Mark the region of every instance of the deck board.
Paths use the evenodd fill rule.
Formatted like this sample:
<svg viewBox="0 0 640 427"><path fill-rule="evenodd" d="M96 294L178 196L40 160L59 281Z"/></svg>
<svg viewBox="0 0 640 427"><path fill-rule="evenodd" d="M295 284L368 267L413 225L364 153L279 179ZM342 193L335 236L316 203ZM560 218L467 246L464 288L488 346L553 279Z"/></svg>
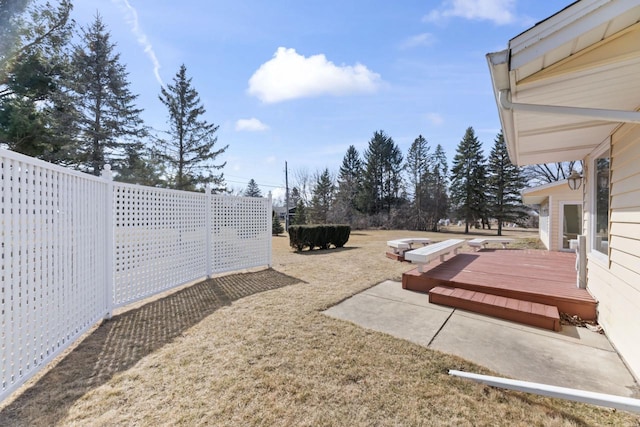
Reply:
<svg viewBox="0 0 640 427"><path fill-rule="evenodd" d="M586 319L596 319L596 302L589 292L576 286L575 254L569 253L524 249L490 249L469 253L461 253L442 262L425 266L423 274L412 269L403 275L403 288L427 292L435 286L443 286L457 288L543 304L557 306L560 311ZM507 300L495 299L492 304L508 304Z"/></svg>

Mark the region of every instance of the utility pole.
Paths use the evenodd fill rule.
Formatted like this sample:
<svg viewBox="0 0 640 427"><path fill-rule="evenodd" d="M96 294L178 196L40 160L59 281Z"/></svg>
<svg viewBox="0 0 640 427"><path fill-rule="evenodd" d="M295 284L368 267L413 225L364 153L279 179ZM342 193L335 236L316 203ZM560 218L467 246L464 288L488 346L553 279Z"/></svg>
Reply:
<svg viewBox="0 0 640 427"><path fill-rule="evenodd" d="M285 215L285 229L288 233L289 223L289 195L288 176L288 172L287 163L285 160Z"/></svg>

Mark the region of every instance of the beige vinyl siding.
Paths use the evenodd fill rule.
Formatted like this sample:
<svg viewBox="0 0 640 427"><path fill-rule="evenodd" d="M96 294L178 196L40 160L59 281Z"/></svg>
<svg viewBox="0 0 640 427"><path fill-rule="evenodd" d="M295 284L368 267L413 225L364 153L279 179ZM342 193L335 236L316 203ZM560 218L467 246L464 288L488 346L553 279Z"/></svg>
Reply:
<svg viewBox="0 0 640 427"><path fill-rule="evenodd" d="M611 158L609 253L608 263L590 256L588 267L588 289L598 300L598 319L608 336L637 377L640 377L640 289L640 125L625 124L612 135ZM590 208L592 204L589 199L585 204L585 208Z"/></svg>

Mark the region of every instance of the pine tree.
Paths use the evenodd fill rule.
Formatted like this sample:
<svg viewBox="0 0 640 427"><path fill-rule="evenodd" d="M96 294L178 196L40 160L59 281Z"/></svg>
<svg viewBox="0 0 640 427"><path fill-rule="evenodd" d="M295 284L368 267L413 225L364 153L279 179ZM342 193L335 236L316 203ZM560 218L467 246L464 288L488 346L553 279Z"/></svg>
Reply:
<svg viewBox="0 0 640 427"><path fill-rule="evenodd" d="M14 1L0 8L0 146L51 162L65 164L70 156L72 143L75 137L73 122L62 121L67 118L58 113L74 109L65 89L68 84L68 43L72 34L73 22L69 17L72 6L68 0L61 0L56 8L51 3L28 5L29 1Z"/></svg>
<svg viewBox="0 0 640 427"><path fill-rule="evenodd" d="M358 152L352 144L347 150L341 165L337 182L336 199L334 205L337 214L337 218L344 222L351 223L357 210L357 201L362 190L362 177L363 165Z"/></svg>
<svg viewBox="0 0 640 427"><path fill-rule="evenodd" d="M426 221L425 212L428 208L430 196L424 181L428 173L431 161L430 148L426 139L420 134L411 145L408 151L405 162L405 168L408 174L409 180L413 194L412 213L410 220L414 229L421 230L426 230Z"/></svg>
<svg viewBox="0 0 640 427"><path fill-rule="evenodd" d="M335 186L327 167L323 172L316 177L316 182L312 191L311 212L314 223L321 224L326 224L328 220L329 212L332 206L334 197Z"/></svg>
<svg viewBox="0 0 640 427"><path fill-rule="evenodd" d="M401 175L402 165L402 154L392 138L388 136L382 131L376 131L369 143L368 149L364 152L365 164L363 182L363 189L360 200L361 209L370 214L385 212L390 216L391 209L399 204L402 179Z"/></svg>
<svg viewBox="0 0 640 427"><path fill-rule="evenodd" d="M278 235L283 233L284 232L284 228L278 216L275 212L276 211L272 211L272 235Z"/></svg>
<svg viewBox="0 0 640 427"><path fill-rule="evenodd" d="M486 172L481 143L476 137L473 128L468 127L464 136L458 145L456 154L453 161L451 181L451 198L457 209L458 215L465 220L465 234L469 232L469 224L474 224L479 220L484 222L487 216L485 191L486 179Z"/></svg>
<svg viewBox="0 0 640 427"><path fill-rule="evenodd" d="M306 224L307 220L307 214L305 205L302 199L299 199L296 205L296 209L295 214L293 218L292 225L302 225Z"/></svg>
<svg viewBox="0 0 640 427"><path fill-rule="evenodd" d="M0 100L14 95L23 96L27 95L32 99L44 99L53 86L60 71L61 57L66 53L62 50L70 38L74 23L70 18L72 7L70 0L60 0L57 8L48 3L29 6L30 0L16 0L0 2Z"/></svg>
<svg viewBox="0 0 640 427"><path fill-rule="evenodd" d="M174 175L173 186L178 189L193 190L199 185L208 184L214 184L214 191L222 191L224 187L223 174L214 175L211 170L221 170L227 163L215 165L211 163L229 147L226 146L214 151L214 147L218 140L214 135L219 127L201 118L206 112L198 93L192 85L192 79L187 77L185 65L183 63L173 79L174 84L161 88L160 101L167 107L169 114L169 124L168 139L158 141L165 151L165 158Z"/></svg>
<svg viewBox="0 0 640 427"><path fill-rule="evenodd" d="M246 188L243 195L246 197L262 197L262 194L260 189L254 179L250 179Z"/></svg>
<svg viewBox="0 0 640 427"><path fill-rule="evenodd" d="M106 163L116 163L114 170L118 170L120 161L125 155L125 148L133 143L137 149L141 149L140 139L147 135L140 116L141 110L134 106L137 95L132 94L129 88L128 75L125 66L120 63L120 55L114 51L115 46L110 40L110 36L100 16L96 15L94 22L82 32L84 44L75 48L72 63L73 73L76 77L74 83L74 89L78 96L75 101L80 116L79 120L81 152L78 162L82 168L98 176Z"/></svg>
<svg viewBox="0 0 640 427"><path fill-rule="evenodd" d="M525 187L526 183L519 168L511 163L508 155L506 146L502 132L500 132L494 141L494 146L490 154L488 168L488 195L489 207L492 217L498 221L498 225L497 236L502 235L502 226L504 222L518 222L527 216L524 205L523 206L520 193Z"/></svg>
<svg viewBox="0 0 640 427"><path fill-rule="evenodd" d="M166 187L167 184L163 178L164 172L162 162L157 153L152 150L144 150L140 151L138 147L134 145L125 147L125 156L114 178L115 181L155 187Z"/></svg>
<svg viewBox="0 0 640 427"><path fill-rule="evenodd" d="M438 231L438 221L446 217L448 210L447 177L448 173L448 167L446 155L441 145L437 144L433 157L433 163L430 176L429 186L433 201L433 208L430 215L432 231Z"/></svg>

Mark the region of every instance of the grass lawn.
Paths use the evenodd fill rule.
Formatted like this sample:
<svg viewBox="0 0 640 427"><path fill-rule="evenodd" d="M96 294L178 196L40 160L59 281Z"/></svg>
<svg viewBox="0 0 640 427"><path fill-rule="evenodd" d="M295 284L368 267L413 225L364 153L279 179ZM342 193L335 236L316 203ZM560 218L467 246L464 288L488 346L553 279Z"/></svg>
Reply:
<svg viewBox="0 0 640 427"><path fill-rule="evenodd" d="M23 392L0 408L0 425L154 425L218 425L241 426L276 425L301 426L446 425L531 425L572 426L595 425L640 425L640 417L581 404L495 389L446 375L449 368L485 373L491 372L458 358L322 315L322 311L356 293L388 279L397 280L412 266L385 258L386 240L417 235L438 240L460 236L454 233L420 233L404 231L355 231L344 249L295 253L288 246L288 237L273 237L273 269L214 278L122 313L93 330L81 343L58 359L57 364L27 384ZM504 235L521 239L518 244L529 247L536 244L536 232L507 228Z"/></svg>

